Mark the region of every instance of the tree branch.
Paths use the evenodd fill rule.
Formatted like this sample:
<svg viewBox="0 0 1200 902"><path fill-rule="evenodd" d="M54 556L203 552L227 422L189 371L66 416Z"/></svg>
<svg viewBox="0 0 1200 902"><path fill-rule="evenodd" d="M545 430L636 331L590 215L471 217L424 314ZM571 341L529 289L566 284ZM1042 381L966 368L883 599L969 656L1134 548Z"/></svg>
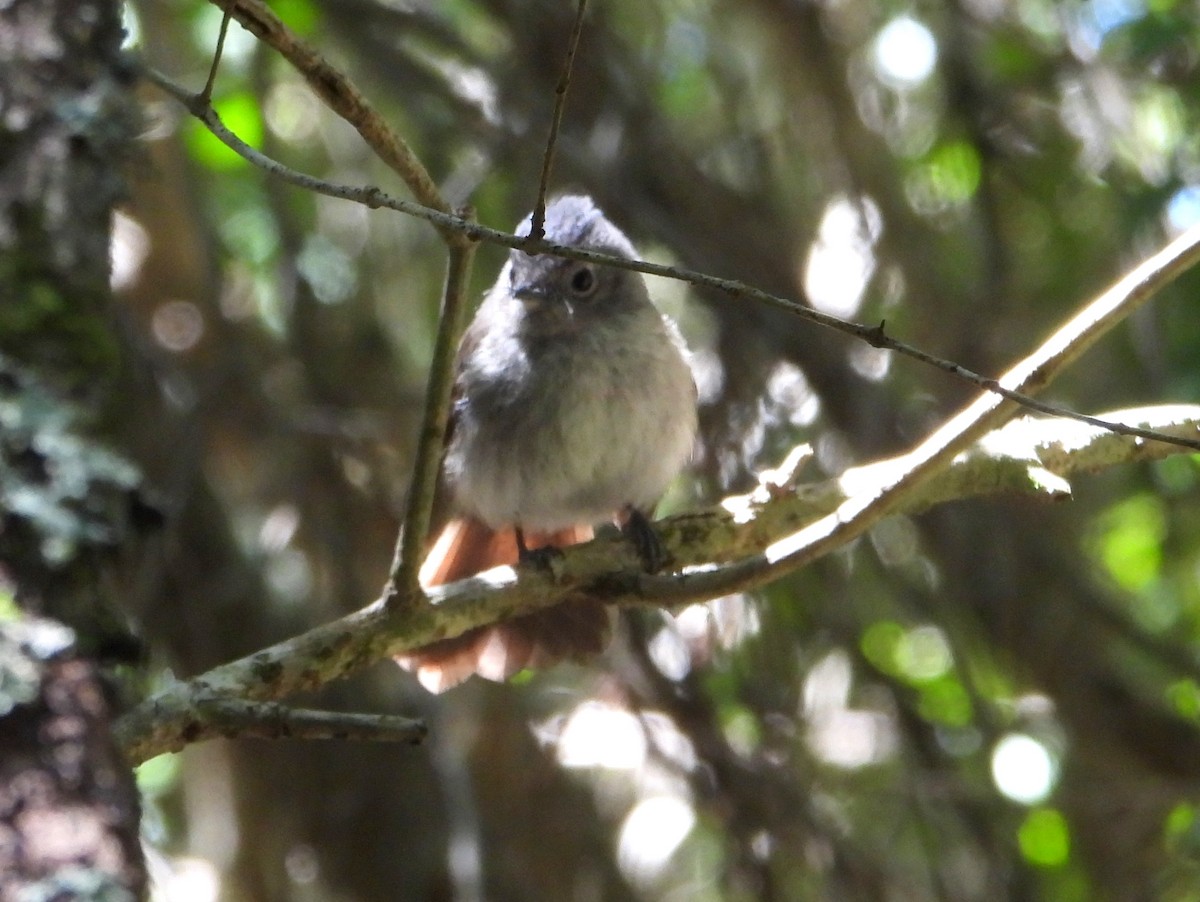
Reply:
<svg viewBox="0 0 1200 902"><path fill-rule="evenodd" d="M988 391L955 415L911 451L895 460L895 475L868 490L854 492L830 514L769 545L763 552L735 563L676 578L645 575L641 589L646 596L664 601L711 597L758 586L806 564L862 534L897 508L948 464L954 456L1011 415L1018 402ZM1147 302L1159 290L1200 259L1200 232L1180 237L1135 268L1087 305L998 381L1000 388L1025 395L1040 390L1081 355L1113 326ZM1194 445L1195 434L1185 440L1162 439L1172 444Z"/></svg>
<svg viewBox="0 0 1200 902"><path fill-rule="evenodd" d="M454 379L454 366L458 342L463 329L468 306L466 296L476 244L460 237L451 243L443 304L427 388L424 414L405 516L388 581L394 590L389 597L395 600L415 597L418 588L417 577L429 530Z"/></svg>
<svg viewBox="0 0 1200 902"><path fill-rule="evenodd" d="M393 131L352 82L305 41L288 28L262 0L209 0L215 5L232 15L250 32L276 50L302 74L317 95L336 113L353 126L384 163L399 175L422 205L449 215L451 209L428 172L404 139Z"/></svg>
<svg viewBox="0 0 1200 902"><path fill-rule="evenodd" d="M188 744L218 738L288 739L393 742L421 744L429 731L423 721L392 715L351 713L292 708L269 702L256 702L233 698L215 698L198 701L193 705L191 718L181 725L175 745L160 749L160 753L178 751Z"/></svg>
<svg viewBox="0 0 1200 902"><path fill-rule="evenodd" d="M480 626L587 594L614 603L679 603L715 597L711 587L696 579L724 561L760 557L803 524L837 510L876 487L894 485L896 471L909 466L910 454L851 470L836 479L797 487L771 482L710 509L673 516L656 524L668 554L683 573L670 577L647 577L629 543L614 535L565 549L554 572L503 567L430 591L433 606L404 602L421 596L416 590L401 593L401 601L388 609L382 598L361 610L189 680L177 682L129 712L117 723L117 734L128 756L136 763L190 741L199 706L218 698L267 699L315 688L383 658ZM915 513L948 500L1016 492L1043 497L1061 497L1066 491L1065 478L1079 473L1179 453L1175 447L1056 420L1024 418L993 432L947 466L939 479L912 486L891 513ZM1171 435L1196 436L1200 431L1200 406L1167 406L1111 414L1120 421L1145 425ZM745 583L725 581L716 595L759 584L758 574L751 570Z"/></svg>
<svg viewBox="0 0 1200 902"><path fill-rule="evenodd" d="M736 280L725 279L685 268L617 257L576 247L558 245L528 236L516 236L421 204L390 196L374 186L356 187L332 183L298 172L250 147L225 127L210 104L152 68L142 67L147 78L179 101L230 148L256 166L300 188L376 208L387 208L428 221L444 234L456 233L471 239L525 251L587 261L690 283L734 298L754 300L785 311L816 324L935 367L1010 401L1050 415L1087 422L1114 431L1200 450L1200 440L1157 435L1151 431L1108 422L1036 400L1002 382L978 374L950 360L941 358L885 334L882 325L872 326L846 321L791 299L775 295ZM1143 291L1151 294L1200 259L1200 225L1185 232L1119 283L1135 300ZM1145 287L1125 284L1134 275L1147 281ZM1128 314L1117 309L1117 319Z"/></svg>

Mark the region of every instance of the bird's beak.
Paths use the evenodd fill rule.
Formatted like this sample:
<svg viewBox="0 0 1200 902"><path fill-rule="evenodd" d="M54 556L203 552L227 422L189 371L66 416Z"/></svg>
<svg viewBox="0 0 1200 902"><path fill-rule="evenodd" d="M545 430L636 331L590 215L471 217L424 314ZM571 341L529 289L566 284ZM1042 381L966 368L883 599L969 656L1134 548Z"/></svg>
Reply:
<svg viewBox="0 0 1200 902"><path fill-rule="evenodd" d="M567 300L555 299L541 287L529 284L513 286L513 296L522 302L529 313L545 310L546 314L552 313L555 318L565 320L568 324L574 320L575 310L573 303Z"/></svg>
<svg viewBox="0 0 1200 902"><path fill-rule="evenodd" d="M513 295L524 304L527 310L532 311L541 307L547 299L547 296L543 290L530 284L513 286Z"/></svg>

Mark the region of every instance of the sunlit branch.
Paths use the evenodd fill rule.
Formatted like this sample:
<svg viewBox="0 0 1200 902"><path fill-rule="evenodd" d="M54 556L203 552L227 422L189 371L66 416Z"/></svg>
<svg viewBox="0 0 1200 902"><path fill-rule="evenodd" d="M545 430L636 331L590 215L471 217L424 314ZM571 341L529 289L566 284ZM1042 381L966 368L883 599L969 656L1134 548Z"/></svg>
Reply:
<svg viewBox="0 0 1200 902"><path fill-rule="evenodd" d="M655 599L714 597L730 590L758 586L806 564L861 535L901 505L949 464L953 457L1011 415L1018 402L991 391L981 395L896 462L896 475L870 490L854 492L830 514L771 544L763 552L724 566L677 578L644 577L644 591ZM1178 239L1138 266L1092 301L998 380L998 388L1023 395L1040 390L1116 324L1151 299L1156 292L1200 258L1200 230ZM1186 441L1190 448L1195 442L1194 433ZM1097 420L1107 430L1111 421ZM1113 431L1142 433L1142 429Z"/></svg>
<svg viewBox="0 0 1200 902"><path fill-rule="evenodd" d="M361 610L186 681L177 682L129 712L118 724L118 735L130 759L137 762L190 741L197 707L218 698L270 699L321 686L389 656L493 622L557 604L584 593L615 604L672 604L704 600L762 582L755 568L743 570L744 582L724 577L718 590L697 578L719 566L726 575L737 572L721 561L764 558L770 548L794 533L796 524L810 522L844 506L850 498L875 495L875 487L892 485L911 464L909 455L851 470L834 480L797 486L772 482L751 495L732 498L713 508L676 515L655 523L669 557L684 571L669 577L648 577L630 544L615 535L565 549L552 574L536 568L501 568L430 591L435 606L417 604L421 594L415 590L390 607L382 598ZM1095 427L1025 417L995 431L949 463L938 479L910 485L891 513L915 513L949 500L1000 494L1059 498L1068 488L1064 479L1079 473L1167 456L1179 451L1165 443L1150 443ZM1195 436L1200 430L1200 406L1171 406L1112 414L1109 418L1145 425L1170 435ZM794 555L773 575L801 566Z"/></svg>

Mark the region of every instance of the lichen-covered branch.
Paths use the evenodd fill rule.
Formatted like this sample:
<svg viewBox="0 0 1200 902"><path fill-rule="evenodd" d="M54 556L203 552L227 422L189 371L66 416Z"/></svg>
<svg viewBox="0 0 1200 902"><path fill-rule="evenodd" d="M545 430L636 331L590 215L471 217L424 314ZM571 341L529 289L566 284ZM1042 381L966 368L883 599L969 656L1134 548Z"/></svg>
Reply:
<svg viewBox="0 0 1200 902"><path fill-rule="evenodd" d="M420 744L428 734L424 721L394 715L353 713L295 708L272 702L260 702L223 697L198 701L192 708L193 716L190 722L184 724L177 737L179 743L166 751L178 751L187 744L217 738L238 738L360 741Z"/></svg>

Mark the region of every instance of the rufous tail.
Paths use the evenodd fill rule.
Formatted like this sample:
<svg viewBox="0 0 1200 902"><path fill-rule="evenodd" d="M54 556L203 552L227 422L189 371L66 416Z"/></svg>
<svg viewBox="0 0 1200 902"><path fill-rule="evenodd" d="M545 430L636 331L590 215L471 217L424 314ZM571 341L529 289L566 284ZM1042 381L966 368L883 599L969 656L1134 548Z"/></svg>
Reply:
<svg viewBox="0 0 1200 902"><path fill-rule="evenodd" d="M609 613L601 603L575 599L548 609L471 631L395 657L400 666L415 673L423 686L433 693L444 692L475 674L494 681L503 681L527 667L545 667L562 660L594 656L605 648L611 629ZM422 586L427 588L464 579L494 567L515 564L519 558L515 532L511 527L495 531L473 518L457 518L447 524L432 547L418 575ZM525 533L526 547L534 549L549 545L560 547L589 540L594 536L591 526L580 526L549 533Z"/></svg>

